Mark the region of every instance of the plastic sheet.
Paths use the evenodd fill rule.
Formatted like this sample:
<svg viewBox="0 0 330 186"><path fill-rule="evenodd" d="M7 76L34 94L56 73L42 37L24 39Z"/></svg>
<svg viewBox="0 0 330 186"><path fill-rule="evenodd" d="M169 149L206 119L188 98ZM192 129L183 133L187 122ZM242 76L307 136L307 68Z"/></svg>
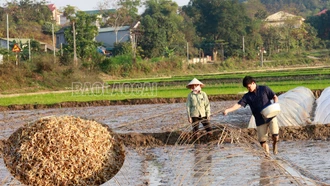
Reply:
<svg viewBox="0 0 330 186"><path fill-rule="evenodd" d="M327 88L323 90L320 96L316 101L317 106L316 107L314 121L313 123L316 124L326 124L330 123L330 87L327 87Z"/></svg>
<svg viewBox="0 0 330 186"><path fill-rule="evenodd" d="M311 113L313 108L313 104L315 103L315 96L314 96L312 91L309 89L305 87L297 87L297 88L289 90L289 91L278 96L278 104L279 102L281 108L281 112L277 115L278 123L279 126L297 126L309 124L311 123L310 116ZM248 128L256 128L255 120L254 116L251 116Z"/></svg>

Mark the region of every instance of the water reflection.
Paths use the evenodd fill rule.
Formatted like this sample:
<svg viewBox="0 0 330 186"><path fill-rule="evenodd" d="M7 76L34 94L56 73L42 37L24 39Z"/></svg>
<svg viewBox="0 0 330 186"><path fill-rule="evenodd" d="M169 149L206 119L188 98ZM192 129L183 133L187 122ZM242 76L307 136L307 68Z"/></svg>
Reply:
<svg viewBox="0 0 330 186"><path fill-rule="evenodd" d="M267 159L262 163L260 158L252 152L234 144L223 144L220 149L215 143L210 147L204 144L185 144L181 145L159 147L150 149L146 152L141 149L131 149L127 147L126 159L122 168L113 179L103 185L106 186L140 186L144 185L155 186L193 186L197 185L206 186L221 186L242 185L247 186L266 185L293 186L306 184L298 184L287 177L284 169L275 168L273 162ZM131 132L158 132L171 131L178 128L183 128L187 125L181 119L187 120L183 117L182 104L161 104L97 107L71 108L0 112L0 140L6 139L16 130L24 124L49 115L71 115L84 117L108 124L112 128L124 133ZM303 170L307 170L312 176L325 183L324 185L330 185L330 145L329 141L284 141L280 143L281 147L281 151L276 157L300 166ZM230 123L240 126L249 122L250 110L246 108L238 111L233 115L225 117L221 114L219 117L219 123ZM12 177L6 168L2 158L0 158L0 185L21 185L18 181ZM224 105L229 106L237 101L222 101L213 103L213 110L221 109ZM181 109L177 112L170 113L178 109ZM302 180L298 176L296 180ZM284 168L290 170L288 167Z"/></svg>
<svg viewBox="0 0 330 186"><path fill-rule="evenodd" d="M269 175L271 163L270 163L269 159L265 159L267 158L261 160L260 169L260 176L259 185L261 186L270 185L270 177Z"/></svg>
<svg viewBox="0 0 330 186"><path fill-rule="evenodd" d="M194 149L194 158L195 156L193 171L194 185L199 186L203 186L212 185L212 184L214 177L211 172L212 168L212 159L213 149L214 149L213 145L207 144L195 144Z"/></svg>

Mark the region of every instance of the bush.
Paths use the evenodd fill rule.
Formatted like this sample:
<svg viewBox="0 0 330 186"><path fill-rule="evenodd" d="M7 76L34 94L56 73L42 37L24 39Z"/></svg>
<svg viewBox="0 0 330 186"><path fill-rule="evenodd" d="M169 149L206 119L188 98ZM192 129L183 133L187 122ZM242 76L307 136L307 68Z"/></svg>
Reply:
<svg viewBox="0 0 330 186"><path fill-rule="evenodd" d="M119 42L121 43L116 43L114 46L114 48L112 52L114 56L124 55L128 55L126 54L131 55L132 53L132 48L131 43L127 42Z"/></svg>
<svg viewBox="0 0 330 186"><path fill-rule="evenodd" d="M121 74L122 77L127 77L131 74L132 70L133 69L132 64L131 64L126 63L122 65Z"/></svg>
<svg viewBox="0 0 330 186"><path fill-rule="evenodd" d="M34 71L41 74L44 72L49 72L53 70L54 66L54 61L49 62L51 61L40 60L36 60L35 65L35 69Z"/></svg>
<svg viewBox="0 0 330 186"><path fill-rule="evenodd" d="M142 72L145 74L146 74L150 73L152 68L151 65L145 62L139 62L135 64L134 67L135 68L137 73Z"/></svg>
<svg viewBox="0 0 330 186"><path fill-rule="evenodd" d="M163 57L153 57L155 58L151 58L150 61L154 63L159 62L161 62L163 59Z"/></svg>
<svg viewBox="0 0 330 186"><path fill-rule="evenodd" d="M111 60L113 64L117 64L120 65L132 63L132 59L133 60L131 55L129 54L124 54L126 55L121 55L113 57L110 57Z"/></svg>
<svg viewBox="0 0 330 186"><path fill-rule="evenodd" d="M99 65L99 67L101 70L102 71L106 73L110 70L111 60L111 58L107 58L103 60Z"/></svg>
<svg viewBox="0 0 330 186"><path fill-rule="evenodd" d="M124 74L124 76L128 76L125 70L131 70L132 62L132 56L130 55L120 55L118 56L112 57L104 59L99 65L99 68L104 72L108 74L116 75L120 75ZM123 69L125 72L121 72Z"/></svg>
<svg viewBox="0 0 330 186"><path fill-rule="evenodd" d="M64 54L60 56L59 64L60 62L60 64L65 66L69 66L73 64L73 57L69 54Z"/></svg>

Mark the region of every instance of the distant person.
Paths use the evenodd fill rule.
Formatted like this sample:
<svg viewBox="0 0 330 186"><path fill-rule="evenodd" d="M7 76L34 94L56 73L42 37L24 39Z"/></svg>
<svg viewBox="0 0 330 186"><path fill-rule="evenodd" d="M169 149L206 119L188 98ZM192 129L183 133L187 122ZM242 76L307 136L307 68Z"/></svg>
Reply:
<svg viewBox="0 0 330 186"><path fill-rule="evenodd" d="M261 115L261 110L271 104L271 100L273 100L275 104L278 100L278 98L274 92L267 86L261 86L257 85L254 79L250 76L245 76L243 80L243 86L247 88L248 92L234 105L230 108L226 109L223 113L225 115L238 109L242 107L249 105L256 122L258 139L261 145L266 152L269 153L269 147L267 143L268 135L268 128L272 134L273 146L273 153L277 155L277 143L279 139L279 129L276 117L266 119Z"/></svg>
<svg viewBox="0 0 330 186"><path fill-rule="evenodd" d="M207 95L203 90L202 92L202 87L204 87L204 84L197 79L195 77L186 87L191 90L191 91L188 95L186 103L187 114L188 118L188 122L192 124L192 126L194 134L198 134L199 127L199 123L202 123L208 135L211 135L210 117L211 115L210 107L210 103Z"/></svg>

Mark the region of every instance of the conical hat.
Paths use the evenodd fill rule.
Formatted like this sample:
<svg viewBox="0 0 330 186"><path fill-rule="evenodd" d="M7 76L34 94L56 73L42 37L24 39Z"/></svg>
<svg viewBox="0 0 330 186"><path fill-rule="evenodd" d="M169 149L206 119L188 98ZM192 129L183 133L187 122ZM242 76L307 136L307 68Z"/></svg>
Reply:
<svg viewBox="0 0 330 186"><path fill-rule="evenodd" d="M195 85L196 84L202 86L200 87L204 87L204 84L197 79L195 78L185 87L190 88L190 85Z"/></svg>

